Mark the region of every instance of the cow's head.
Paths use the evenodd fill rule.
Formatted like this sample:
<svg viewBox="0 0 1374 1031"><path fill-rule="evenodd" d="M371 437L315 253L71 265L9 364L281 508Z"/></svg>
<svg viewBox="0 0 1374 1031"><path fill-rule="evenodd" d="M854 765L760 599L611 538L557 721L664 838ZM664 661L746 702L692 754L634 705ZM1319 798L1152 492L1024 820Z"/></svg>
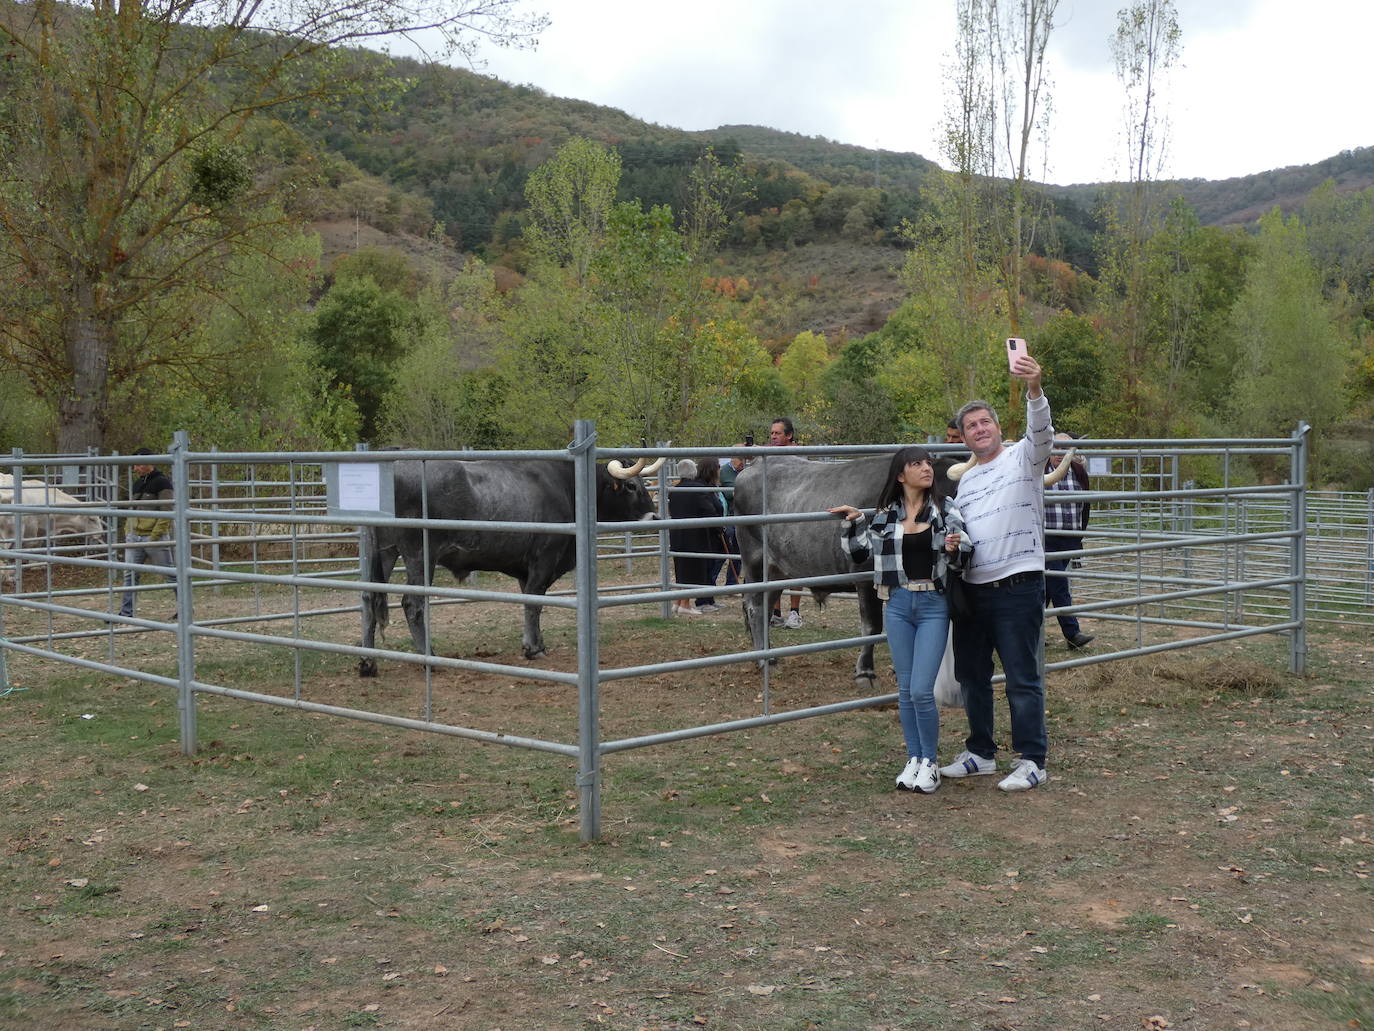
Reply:
<svg viewBox="0 0 1374 1031"><path fill-rule="evenodd" d="M653 499L643 479L661 470L665 460L662 456L651 463L641 457L628 467L618 460L610 460L602 469L599 478L597 513L600 521L630 521L638 519L652 519L657 518Z"/></svg>

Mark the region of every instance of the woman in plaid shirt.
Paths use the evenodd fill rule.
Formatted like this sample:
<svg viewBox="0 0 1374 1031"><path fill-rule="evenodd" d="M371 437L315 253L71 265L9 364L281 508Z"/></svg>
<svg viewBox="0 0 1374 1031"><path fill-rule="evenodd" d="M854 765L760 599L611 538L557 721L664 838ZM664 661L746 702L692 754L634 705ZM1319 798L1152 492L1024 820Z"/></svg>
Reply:
<svg viewBox="0 0 1374 1031"><path fill-rule="evenodd" d="M885 593L884 624L898 682L899 714L909 760L895 782L898 788L930 794L940 786L937 758L939 714L933 686L945 651L950 615L943 591L950 566L958 568L971 548L956 502L936 483L932 458L924 448L912 446L895 452L870 525L862 511L846 504L828 510L843 517L840 543L855 564L873 560L874 583Z"/></svg>

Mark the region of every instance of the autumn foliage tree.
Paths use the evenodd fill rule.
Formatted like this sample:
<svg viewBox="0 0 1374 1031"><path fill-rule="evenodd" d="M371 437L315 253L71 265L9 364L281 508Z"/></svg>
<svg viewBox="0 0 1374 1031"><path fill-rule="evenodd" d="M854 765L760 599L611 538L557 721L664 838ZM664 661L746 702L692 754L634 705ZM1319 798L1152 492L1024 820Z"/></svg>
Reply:
<svg viewBox="0 0 1374 1031"><path fill-rule="evenodd" d="M0 84L0 280L0 366L23 376L56 413L56 446L65 452L102 444L111 420L111 387L129 383L153 368L186 364L180 342L208 307L225 302L237 255L249 250L271 256L284 215L276 202L292 185L252 162L252 142L272 130L269 117L290 107L307 107L376 82L378 61L345 49L426 27L433 50L471 52L480 40L519 44L533 41L544 20L518 16L518 0L315 0L228 4L212 0L93 0L79 4L0 2L0 44L5 56ZM234 360L233 351L196 357L196 363Z"/></svg>

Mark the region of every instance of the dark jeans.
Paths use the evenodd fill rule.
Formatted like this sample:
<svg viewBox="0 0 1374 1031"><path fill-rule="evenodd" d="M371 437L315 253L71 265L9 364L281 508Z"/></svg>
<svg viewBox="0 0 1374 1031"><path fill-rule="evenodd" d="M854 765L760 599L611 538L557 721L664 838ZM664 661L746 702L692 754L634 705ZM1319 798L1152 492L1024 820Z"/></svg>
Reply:
<svg viewBox="0 0 1374 1031"><path fill-rule="evenodd" d="M1082 538L1060 537L1047 534L1045 539L1046 563L1046 570L1067 570L1070 559L1050 558L1050 554L1055 552L1080 550L1082 546ZM1068 578L1059 576L1045 576L1045 600L1056 609L1068 607L1073 604ZM1080 623L1074 615L1056 617L1064 637L1070 640L1080 632Z"/></svg>
<svg viewBox="0 0 1374 1031"><path fill-rule="evenodd" d="M1044 688L1040 670L1040 649L1042 645L1044 576L1036 572L1020 583L998 587L967 584L974 616L954 621L955 674L963 689L970 731L965 743L967 750L986 759L995 759L993 677L993 651L997 653L1006 677L1005 690L1010 712L1013 750L1044 767L1047 753Z"/></svg>

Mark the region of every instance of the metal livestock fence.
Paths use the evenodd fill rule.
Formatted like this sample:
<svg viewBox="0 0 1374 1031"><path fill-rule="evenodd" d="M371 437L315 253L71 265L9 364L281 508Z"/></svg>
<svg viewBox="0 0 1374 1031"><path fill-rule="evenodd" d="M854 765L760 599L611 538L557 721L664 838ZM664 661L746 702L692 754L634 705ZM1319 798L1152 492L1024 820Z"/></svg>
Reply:
<svg viewBox="0 0 1374 1031"><path fill-rule="evenodd" d="M834 516L819 512L757 515L720 520L666 520L654 525L596 521L596 462L622 453L599 447L593 423L579 422L567 449L511 452L364 451L272 454L195 452L181 433L166 456L13 456L13 472L91 488L81 504L106 527L101 539L74 546L16 540L0 542L0 562L15 571L16 590L0 596L0 690L10 684L11 666L55 662L166 687L177 694L181 751L197 751L197 699L209 695L540 751L576 759L582 837L599 836L602 760L620 751L892 703L896 695L843 693L824 704L774 712L768 659L882 643L883 637L855 635L738 650L716 637L717 650L611 668L601 661L602 619L617 609L665 616L675 599L859 582L867 573L706 588L673 584L669 528L813 521L836 533ZM1072 575L1079 617L1131 630L1120 647L1045 664L1052 670L1268 634L1287 636L1292 670L1304 669L1309 528L1306 490L1306 427L1287 439L1076 442L1098 467L1092 524ZM457 458L567 461L574 471L574 518L566 522L477 522L430 512L411 519L347 508L330 496L331 476L386 484L385 470L397 461L439 462ZM575 618L575 669L375 648L340 640L340 619L357 618L366 587L423 599L427 605L539 604ZM359 529L366 526L405 526L422 530L525 531L572 536L578 558L570 588L540 597L464 583L446 586L370 582L360 559ZM762 666L763 688L758 714L606 740L601 686L618 681L731 664ZM577 735L519 734L497 727L470 727L434 718L434 677L447 669L577 687ZM175 488L171 512L177 546L172 567L134 567L125 561L116 527L139 510L117 498L132 465L145 461L169 464ZM421 703L363 708L320 700L311 664L330 656L366 657L423 668ZM1226 465L1239 456L1258 456L1287 471L1281 482L1197 487L1178 480L1179 471L1201 459ZM670 459L739 455L765 464L775 454L832 460L893 451L893 446L664 449ZM117 615L125 574L136 569L154 580L134 588L143 614ZM253 670L278 653L290 659L291 676L253 679ZM129 644L152 633L175 647L139 656ZM27 502L0 506L0 514L55 510ZM614 586L603 584L600 569L611 562L625 570ZM666 465L655 482L664 509L672 477ZM225 662L223 652L250 648L255 662ZM72 476L68 467L106 470Z"/></svg>

